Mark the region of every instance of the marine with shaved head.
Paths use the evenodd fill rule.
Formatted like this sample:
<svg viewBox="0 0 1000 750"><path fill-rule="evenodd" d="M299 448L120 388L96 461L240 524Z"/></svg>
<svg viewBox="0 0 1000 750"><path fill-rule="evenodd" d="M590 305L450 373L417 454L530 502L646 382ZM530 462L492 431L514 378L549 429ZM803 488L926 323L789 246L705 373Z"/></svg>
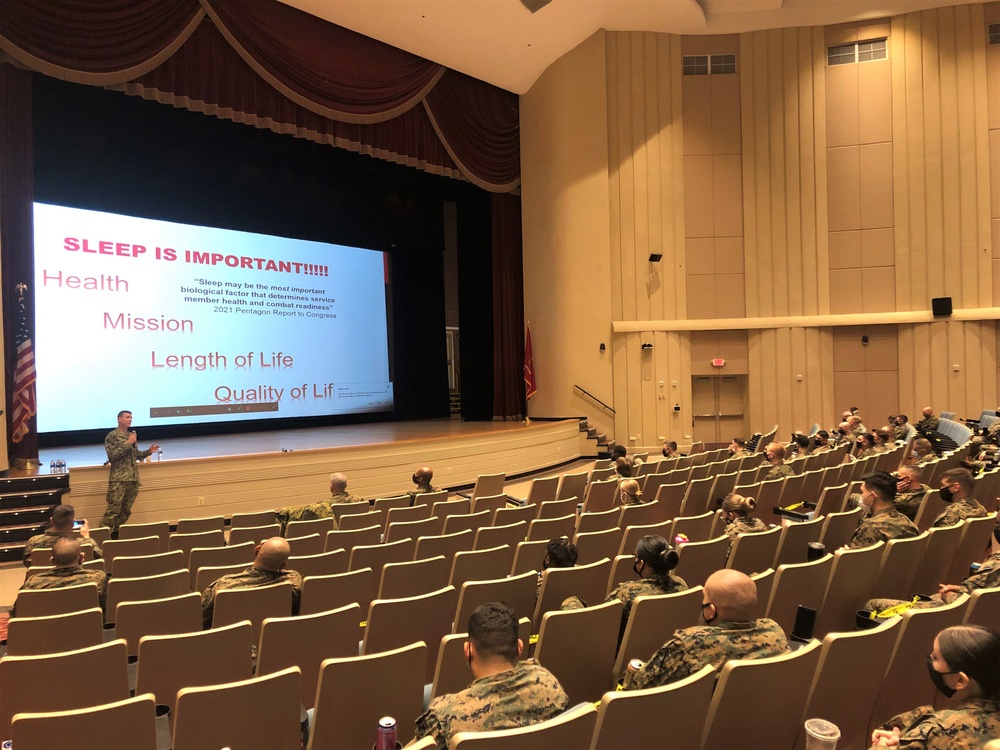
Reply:
<svg viewBox="0 0 1000 750"><path fill-rule="evenodd" d="M433 469L429 467L425 466L416 470L412 476L412 480L416 487L406 493L409 497L411 506L416 504L416 498L421 494L438 492L439 490L431 484L433 477Z"/></svg>
<svg viewBox="0 0 1000 750"><path fill-rule="evenodd" d="M678 630L636 673L627 673L624 687L628 690L656 687L681 680L709 664L719 670L728 660L761 658L779 655L788 652L788 644L781 627L770 618L756 618L758 607L756 584L747 574L731 569L722 569L712 574L705 583L703 590L702 618L706 624Z"/></svg>
<svg viewBox="0 0 1000 750"><path fill-rule="evenodd" d="M302 506L279 508L276 512L276 519L281 525L281 530L284 534L289 521L307 520L334 517L333 504L364 502L364 498L347 492L348 479L344 473L336 472L330 475L330 497L326 500Z"/></svg>
<svg viewBox="0 0 1000 750"><path fill-rule="evenodd" d="M257 545L253 564L243 572L225 575L215 581L202 593L203 628L211 628L216 596L221 590L258 587L286 581L292 586L292 615L298 614L301 595L302 577L297 571L284 569L291 551L286 539L279 537L273 537Z"/></svg>

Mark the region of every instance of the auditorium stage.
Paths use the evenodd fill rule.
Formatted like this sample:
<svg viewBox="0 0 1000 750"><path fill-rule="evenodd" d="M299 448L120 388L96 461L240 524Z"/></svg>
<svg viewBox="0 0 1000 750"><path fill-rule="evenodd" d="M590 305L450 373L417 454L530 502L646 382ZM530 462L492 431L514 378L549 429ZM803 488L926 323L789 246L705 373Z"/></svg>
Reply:
<svg viewBox="0 0 1000 750"><path fill-rule="evenodd" d="M540 470L576 459L582 454L579 421L492 423L443 419L400 422L389 422L161 440L162 460L140 465L141 489L130 522L140 523L246 512L316 501L328 496L328 474L342 470L349 478L349 491L369 499L394 495L410 489L413 469L427 464L435 470L434 484L445 489L472 485L479 474L504 472L509 476ZM71 492L67 500L95 526L103 514L108 472L103 445L91 445L47 448L40 451L41 473L47 472L51 459L64 459L69 467ZM140 448L150 445L138 425Z"/></svg>

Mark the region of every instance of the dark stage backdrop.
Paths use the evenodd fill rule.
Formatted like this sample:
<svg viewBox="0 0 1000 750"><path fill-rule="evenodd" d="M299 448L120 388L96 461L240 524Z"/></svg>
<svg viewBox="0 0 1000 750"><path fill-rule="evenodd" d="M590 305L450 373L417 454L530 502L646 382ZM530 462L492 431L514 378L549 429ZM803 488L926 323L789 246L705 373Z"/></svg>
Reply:
<svg viewBox="0 0 1000 750"><path fill-rule="evenodd" d="M388 418L405 419L448 416L448 406L443 293L443 202L450 201L458 205L463 417L488 420L493 415L493 346L490 194L475 186L300 139L178 109L99 88L68 83L33 74L34 198L44 202L383 250L391 255L393 349L391 354L397 412ZM261 426L242 422L243 430ZM225 431L242 428L232 423Z"/></svg>

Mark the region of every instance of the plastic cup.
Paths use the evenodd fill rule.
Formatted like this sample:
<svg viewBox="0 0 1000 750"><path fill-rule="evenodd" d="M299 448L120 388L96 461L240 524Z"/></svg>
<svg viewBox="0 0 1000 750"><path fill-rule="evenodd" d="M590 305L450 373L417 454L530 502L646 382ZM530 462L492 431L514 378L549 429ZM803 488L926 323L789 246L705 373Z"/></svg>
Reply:
<svg viewBox="0 0 1000 750"><path fill-rule="evenodd" d="M841 736L839 728L829 721L817 718L805 720L804 726L806 737L805 750L836 750L837 744Z"/></svg>

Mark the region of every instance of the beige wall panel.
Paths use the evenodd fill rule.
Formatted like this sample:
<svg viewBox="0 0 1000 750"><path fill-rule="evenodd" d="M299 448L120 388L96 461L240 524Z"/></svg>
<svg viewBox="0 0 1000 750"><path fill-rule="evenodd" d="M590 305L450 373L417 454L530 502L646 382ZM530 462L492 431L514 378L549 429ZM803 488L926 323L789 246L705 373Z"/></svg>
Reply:
<svg viewBox="0 0 1000 750"><path fill-rule="evenodd" d="M893 226L892 196L892 143L886 142L860 146L860 225L862 229L884 228Z"/></svg>
<svg viewBox="0 0 1000 750"><path fill-rule="evenodd" d="M858 72L859 143L863 144L892 141L892 93L891 60L876 60L853 66L841 67L856 67ZM840 66L835 66L827 70L833 70Z"/></svg>
<svg viewBox="0 0 1000 750"><path fill-rule="evenodd" d="M876 429L875 425L881 426L886 424L886 417L890 414L898 414L901 409L899 401L898 384L898 373L895 369L887 371L868 371L865 383L865 404L862 414L866 416L866 424L869 429ZM915 414L916 409L910 411Z"/></svg>
<svg viewBox="0 0 1000 750"><path fill-rule="evenodd" d="M715 235L714 227L713 186L713 156L684 156L684 201L685 231L687 237L711 237Z"/></svg>
<svg viewBox="0 0 1000 750"><path fill-rule="evenodd" d="M862 342L862 337L866 332L853 327L839 327L833 329L832 338L833 372L855 372L864 370L865 347Z"/></svg>
<svg viewBox="0 0 1000 750"><path fill-rule="evenodd" d="M988 127L992 129L1000 128L1000 45L987 45L985 54L986 62L987 84L989 96L988 101ZM1000 23L1000 3L987 3L984 8L985 24Z"/></svg>
<svg viewBox="0 0 1000 750"><path fill-rule="evenodd" d="M1000 259L994 258L992 262L993 299L993 303L995 306L1000 305Z"/></svg>
<svg viewBox="0 0 1000 750"><path fill-rule="evenodd" d="M857 65L834 65L826 68L827 115L826 119L828 147L854 146L860 143L859 77Z"/></svg>
<svg viewBox="0 0 1000 750"><path fill-rule="evenodd" d="M740 42L740 38L738 34L730 34L726 35L715 35L708 37L711 54L738 54Z"/></svg>
<svg viewBox="0 0 1000 750"><path fill-rule="evenodd" d="M692 275L687 277L687 296L688 304L687 317L691 319L710 319L718 317L716 301L716 275Z"/></svg>
<svg viewBox="0 0 1000 750"><path fill-rule="evenodd" d="M851 406L858 406L863 415L871 413L866 404L866 374L857 370L850 372L838 372L834 374L834 405L836 412L830 412L838 414Z"/></svg>
<svg viewBox="0 0 1000 750"><path fill-rule="evenodd" d="M862 277L860 269L834 269L829 272L831 289L830 312L834 314L845 314L858 312L861 304L861 287Z"/></svg>
<svg viewBox="0 0 1000 750"><path fill-rule="evenodd" d="M862 265L862 247L861 232L857 230L829 232L829 247L830 269L838 269L857 268Z"/></svg>
<svg viewBox="0 0 1000 750"><path fill-rule="evenodd" d="M683 121L683 139L685 155L709 155L713 153L713 136L712 107L713 93L712 76L682 76L682 93L685 109Z"/></svg>
<svg viewBox="0 0 1000 750"><path fill-rule="evenodd" d="M862 298L862 312L868 313L891 312L895 311L895 291L894 287L895 273L893 267L862 268L862 282L861 286Z"/></svg>
<svg viewBox="0 0 1000 750"><path fill-rule="evenodd" d="M690 334L690 353L692 362L699 361L709 361L714 358L721 356L720 352L719 332L713 331L697 331Z"/></svg>
<svg viewBox="0 0 1000 750"><path fill-rule="evenodd" d="M858 23L846 23L828 26L824 28L824 43L827 47L850 43L858 41Z"/></svg>
<svg viewBox="0 0 1000 750"><path fill-rule="evenodd" d="M860 331L855 331L856 338L867 334L869 341L868 345L864 347L864 368L868 371L898 371L898 332L896 326L885 325L865 327ZM894 391L898 389L894 382L893 387Z"/></svg>
<svg viewBox="0 0 1000 750"><path fill-rule="evenodd" d="M715 242L715 264L716 272L725 272L742 273L744 269L744 250L742 237L716 237Z"/></svg>
<svg viewBox="0 0 1000 750"><path fill-rule="evenodd" d="M712 153L717 155L732 154L741 154L741 127L739 97L739 75L724 75L708 76L711 83ZM685 120L687 116L688 104L685 98ZM740 64L737 58L738 70Z"/></svg>
<svg viewBox="0 0 1000 750"><path fill-rule="evenodd" d="M743 330L735 330L733 331L722 331L718 332L719 351L718 355L728 360L746 360L748 356L748 349L747 332Z"/></svg>
<svg viewBox="0 0 1000 750"><path fill-rule="evenodd" d="M829 225L830 231L856 230L861 228L861 206L860 199L861 181L860 148L855 146L828 149L827 157L829 216Z"/></svg>
<svg viewBox="0 0 1000 750"><path fill-rule="evenodd" d="M717 316L721 318L741 318L746 316L745 295L745 274L719 274L715 276L716 282L716 308Z"/></svg>
<svg viewBox="0 0 1000 750"><path fill-rule="evenodd" d="M613 404L611 356L599 354L599 342L611 342L609 322L612 318L609 280L618 273L610 264L607 105L605 85L605 35L599 32L551 66L520 100L521 120L525 317L531 324L535 365L541 387L529 404L529 415L587 414L601 431L613 431L610 416L573 392L576 383L608 403Z"/></svg>
<svg viewBox="0 0 1000 750"><path fill-rule="evenodd" d="M686 248L685 252L688 275L703 275L716 273L716 239L709 237L704 238L688 238L685 242Z"/></svg>
<svg viewBox="0 0 1000 750"><path fill-rule="evenodd" d="M861 265L865 267L888 266L894 265L894 232L892 228L862 230L860 233L861 249Z"/></svg>
<svg viewBox="0 0 1000 750"><path fill-rule="evenodd" d="M712 165L714 219L714 236L740 236L743 232L742 171L740 155L713 156Z"/></svg>
<svg viewBox="0 0 1000 750"><path fill-rule="evenodd" d="M692 55L707 55L711 53L711 42L709 37L705 36L683 36L680 43L681 54L685 56Z"/></svg>
<svg viewBox="0 0 1000 750"><path fill-rule="evenodd" d="M990 214L992 218L1000 218L1000 182L1000 130L992 129L988 133L990 172L992 189L990 195L991 199ZM994 97L1000 102L1000 90L995 94L991 87L991 103ZM998 252L994 243L994 253Z"/></svg>

